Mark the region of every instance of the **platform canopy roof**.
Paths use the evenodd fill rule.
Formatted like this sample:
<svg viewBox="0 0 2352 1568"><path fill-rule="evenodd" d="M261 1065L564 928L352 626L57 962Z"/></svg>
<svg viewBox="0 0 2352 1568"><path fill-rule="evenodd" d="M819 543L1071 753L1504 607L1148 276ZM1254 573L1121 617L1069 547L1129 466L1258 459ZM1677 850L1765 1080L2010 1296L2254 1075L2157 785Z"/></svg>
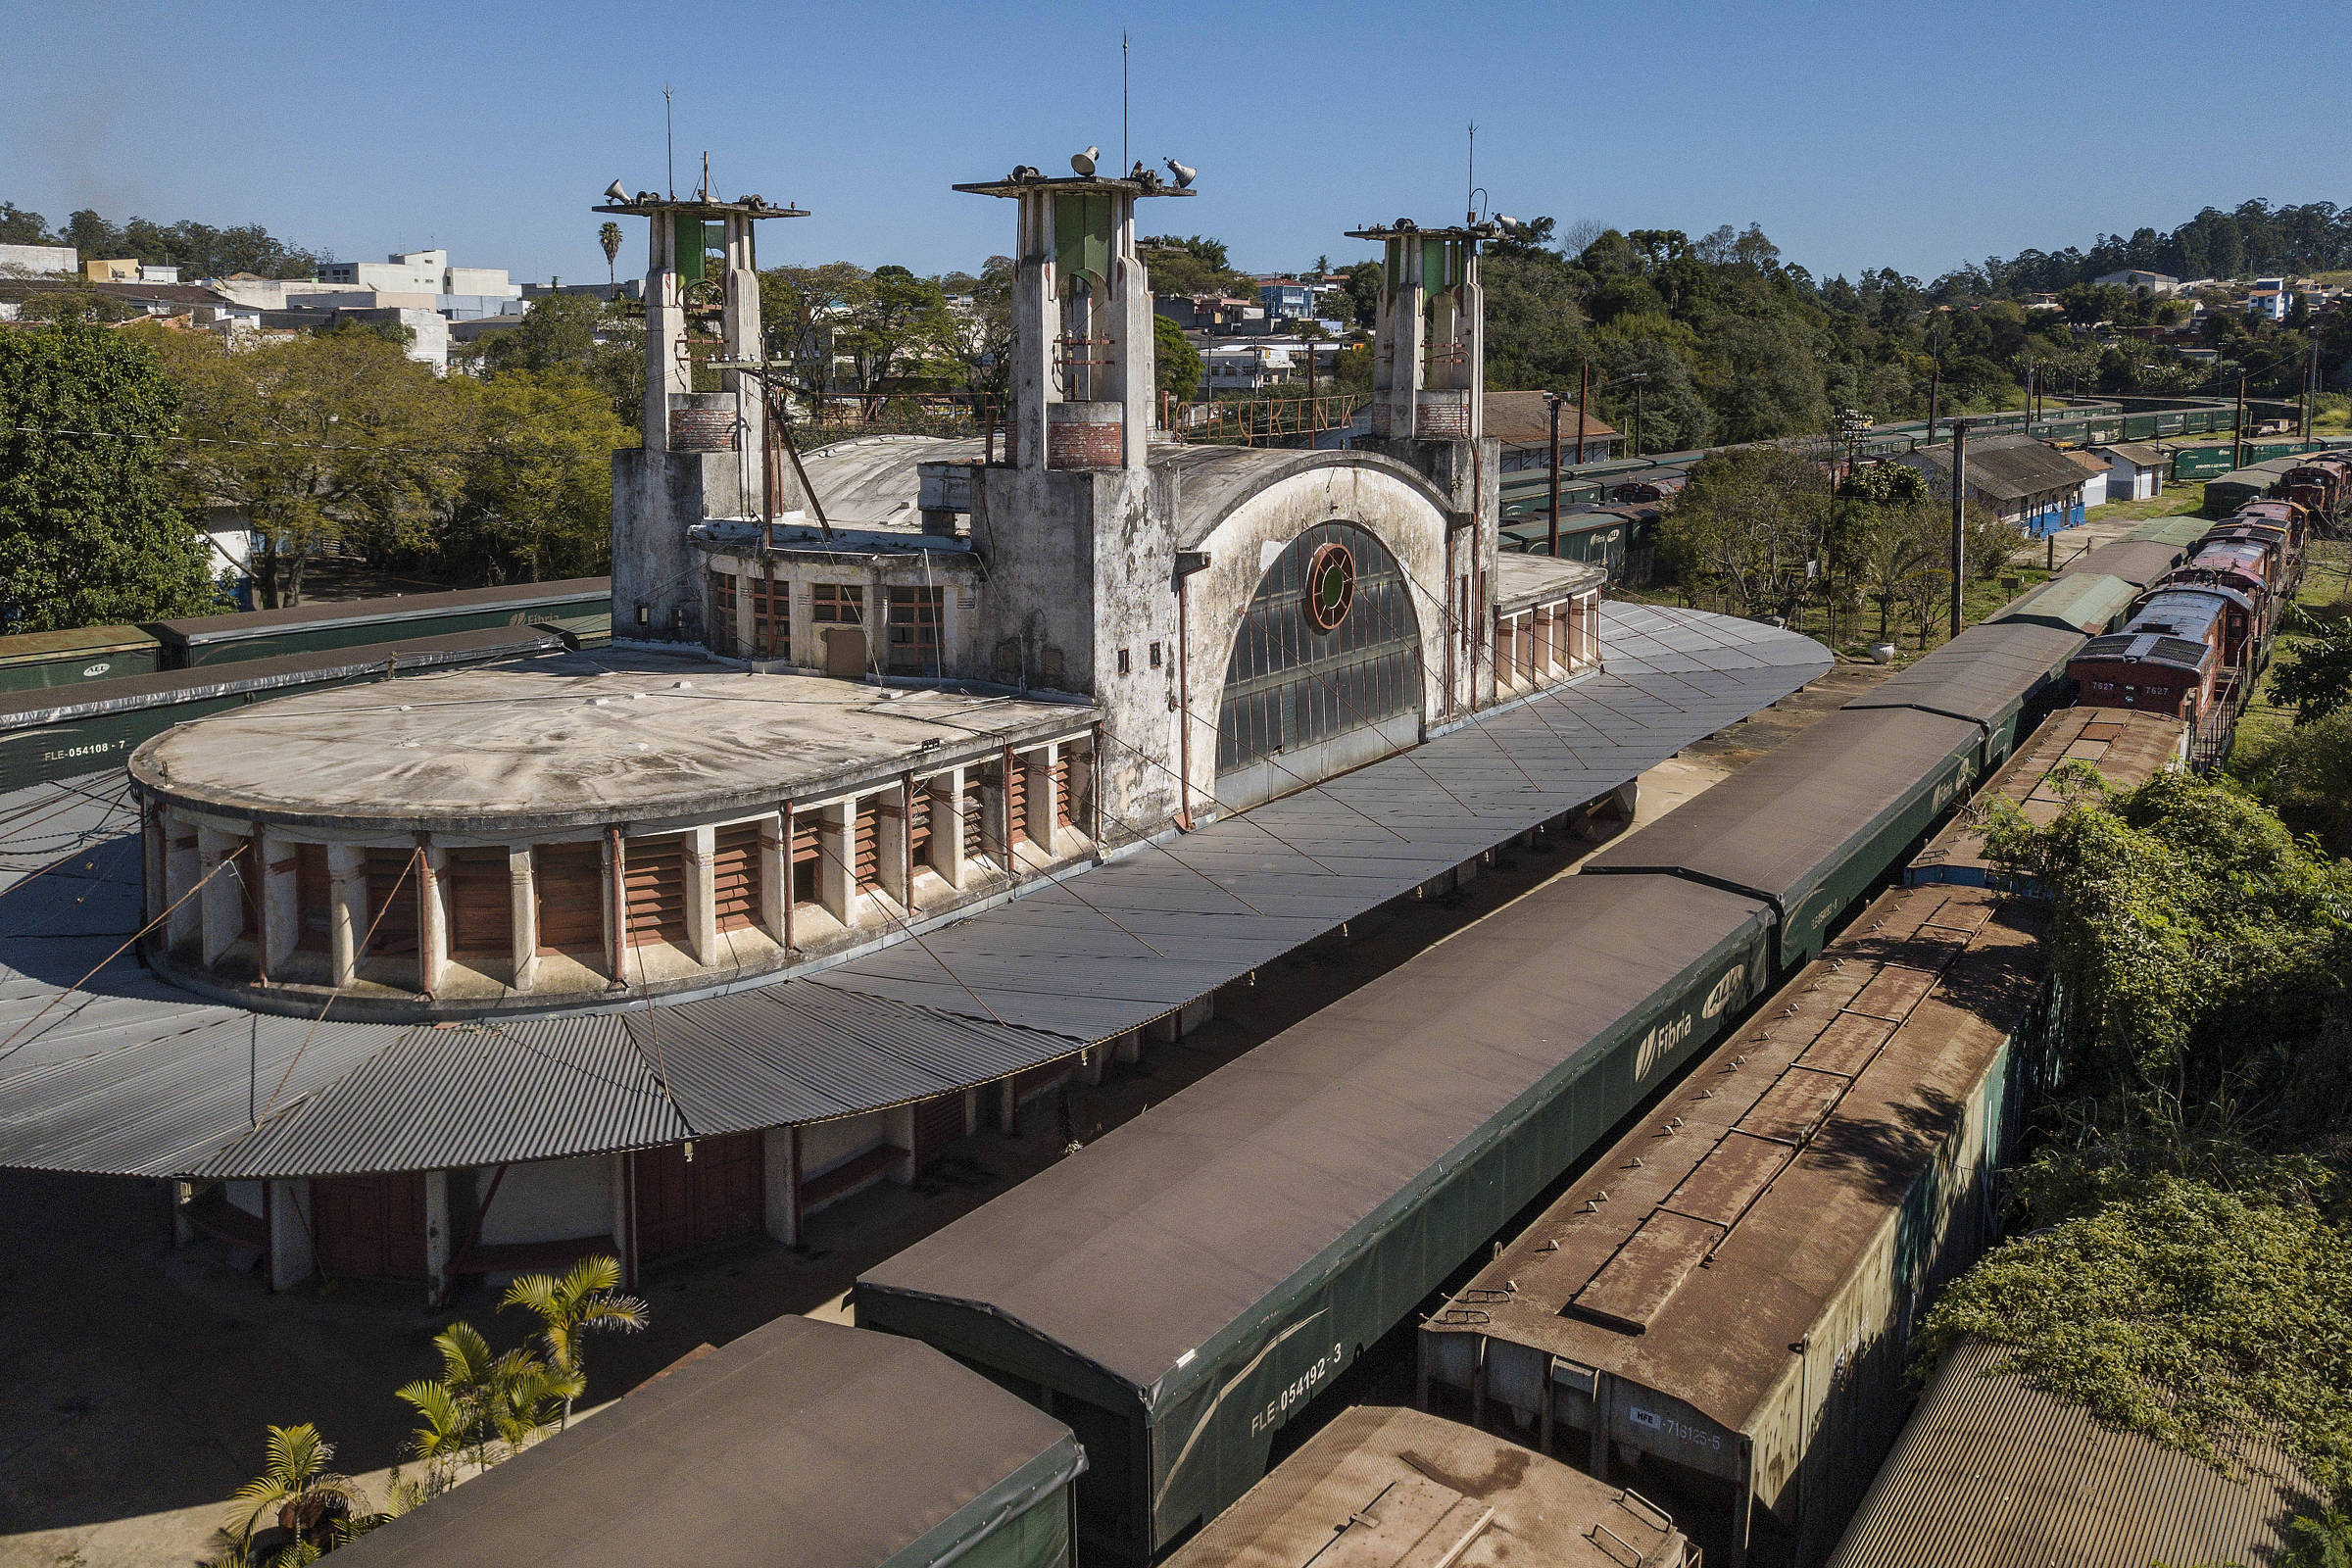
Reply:
<svg viewBox="0 0 2352 1568"><path fill-rule="evenodd" d="M200 1178L329 1175L460 1166L600 1152L859 1113L996 1081L1143 1026L1558 813L1578 807L1811 681L1830 666L1817 643L1752 622L1662 607L1603 605L1606 670L1476 716L1407 752L1187 834L1136 845L1068 887L1041 878L1018 899L803 978L767 979L701 998L435 1028L266 1014L190 996L148 974L129 953L140 910L140 828L122 775L104 774L0 795L0 1166Z"/></svg>

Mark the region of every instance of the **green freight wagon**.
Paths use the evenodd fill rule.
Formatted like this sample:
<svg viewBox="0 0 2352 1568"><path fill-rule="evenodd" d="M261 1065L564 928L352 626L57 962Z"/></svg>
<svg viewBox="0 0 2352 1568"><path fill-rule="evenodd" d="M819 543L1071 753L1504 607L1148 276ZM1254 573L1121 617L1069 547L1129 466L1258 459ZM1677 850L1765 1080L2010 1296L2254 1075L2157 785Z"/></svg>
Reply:
<svg viewBox="0 0 2352 1568"><path fill-rule="evenodd" d="M299 606L291 609L199 617L155 623L149 627L164 645L166 668L190 668L260 658L312 653L407 638L598 615L611 622L611 578L598 577Z"/></svg>
<svg viewBox="0 0 2352 1568"><path fill-rule="evenodd" d="M94 680L70 690L31 689L0 697L0 792L118 766L138 744L188 718L299 691L423 669L563 651L558 635L540 628L500 626L354 648L284 656L215 668L160 671L116 679Z"/></svg>
<svg viewBox="0 0 2352 1568"><path fill-rule="evenodd" d="M22 634L0 638L0 692L63 687L152 672L161 667L161 646L156 637L134 625L106 625Z"/></svg>
<svg viewBox="0 0 2352 1568"><path fill-rule="evenodd" d="M497 1568L561 1561L570 1568L644 1568L657 1564L779 1564L814 1568L1071 1568L1071 1484L1090 1462L1066 1428L929 1348L787 1313L709 1353L687 1357L600 1412L511 1456L486 1475L342 1546L354 1568Z"/></svg>
<svg viewBox="0 0 2352 1568"><path fill-rule="evenodd" d="M858 1324L924 1340L1071 1426L1090 1459L1077 1495L1080 1568L1142 1568L1246 1494L1279 1456L1283 1428L1344 1396L1341 1375L1388 1333L1405 1325L1527 1205L1740 1013L1768 968L1769 916L1761 902L1677 877L1562 877L1501 911L1486 940L1436 946L861 1275L854 1295Z"/></svg>

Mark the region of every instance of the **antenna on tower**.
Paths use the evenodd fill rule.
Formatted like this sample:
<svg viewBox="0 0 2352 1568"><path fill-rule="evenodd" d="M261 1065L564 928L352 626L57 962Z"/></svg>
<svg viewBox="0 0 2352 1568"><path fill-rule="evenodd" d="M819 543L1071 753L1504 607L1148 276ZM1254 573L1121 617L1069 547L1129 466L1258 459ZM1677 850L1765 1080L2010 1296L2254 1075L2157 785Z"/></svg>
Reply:
<svg viewBox="0 0 2352 1568"><path fill-rule="evenodd" d="M1475 225L1477 219L1475 195L1476 191L1475 171L1475 122L1468 125L1468 165L1466 174L1466 223Z"/></svg>
<svg viewBox="0 0 2352 1568"><path fill-rule="evenodd" d="M667 170L667 181L668 199L675 201L674 174L674 129L671 106L671 89L665 84L663 89L665 124L665 154Z"/></svg>
<svg viewBox="0 0 2352 1568"><path fill-rule="evenodd" d="M1131 168L1129 153L1129 42L1128 35L1124 29L1122 35L1122 154L1119 167L1123 172Z"/></svg>

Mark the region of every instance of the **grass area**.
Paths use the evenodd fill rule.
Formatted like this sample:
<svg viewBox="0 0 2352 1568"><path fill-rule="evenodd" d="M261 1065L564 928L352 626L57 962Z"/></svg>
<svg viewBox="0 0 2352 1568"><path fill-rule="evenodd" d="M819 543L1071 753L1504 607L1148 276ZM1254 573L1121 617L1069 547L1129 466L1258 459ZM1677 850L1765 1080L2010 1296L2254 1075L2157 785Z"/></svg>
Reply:
<svg viewBox="0 0 2352 1568"><path fill-rule="evenodd" d="M2281 635L2274 645L2273 662L2262 674L2234 734L2228 768L2235 772L2243 762L2261 754L2293 726L2293 711L2271 701L2273 680L2278 667L2278 658L2299 639ZM2311 610L2352 606L2352 542L2317 539L2295 602Z"/></svg>

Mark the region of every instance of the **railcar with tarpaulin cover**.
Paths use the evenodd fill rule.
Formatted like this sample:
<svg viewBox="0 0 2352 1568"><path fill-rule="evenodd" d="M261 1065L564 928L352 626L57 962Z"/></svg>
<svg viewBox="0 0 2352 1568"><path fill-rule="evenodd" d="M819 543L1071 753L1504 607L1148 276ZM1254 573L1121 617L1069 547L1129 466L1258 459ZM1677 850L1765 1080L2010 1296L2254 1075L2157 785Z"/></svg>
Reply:
<svg viewBox="0 0 2352 1568"><path fill-rule="evenodd" d="M1373 1344L1423 1306L1502 1229L1741 1010L1768 965L1769 914L1762 901L1672 878L1570 876L1551 883L1395 969L860 1277L854 1296L859 1325L924 1339L1069 1423L1090 1454L1077 1504L1083 1562L1142 1565L1227 1506L1265 1474L1275 1438Z"/></svg>
<svg viewBox="0 0 2352 1568"><path fill-rule="evenodd" d="M2014 748L2017 738L2061 695L2067 660L2087 634L2076 626L2050 626L2030 617L1996 618L1967 629L1936 651L1846 705L1849 710L1907 709L1960 719L1979 725L1983 739L1977 762L1980 773L1998 765Z"/></svg>
<svg viewBox="0 0 2352 1568"><path fill-rule="evenodd" d="M1859 900L1966 791L1978 775L1984 730L1971 720L1907 708L1848 709L1830 714L1760 760L1682 805L1626 841L1604 849L1585 863L1583 876L1680 877L1765 901L1777 913L1776 965L1793 968L1818 952L1838 913Z"/></svg>

